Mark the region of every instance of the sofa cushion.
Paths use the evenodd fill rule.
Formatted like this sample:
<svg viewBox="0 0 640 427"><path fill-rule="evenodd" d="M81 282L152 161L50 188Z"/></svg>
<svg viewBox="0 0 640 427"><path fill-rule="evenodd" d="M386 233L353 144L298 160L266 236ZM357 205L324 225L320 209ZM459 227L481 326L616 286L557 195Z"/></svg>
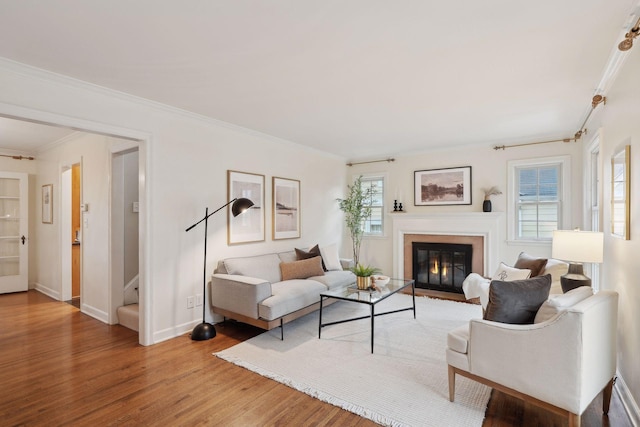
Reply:
<svg viewBox="0 0 640 427"><path fill-rule="evenodd" d="M319 256L321 257L321 253L318 245L316 245L307 251L302 249L296 248L295 247L295 252L297 259L298 260L302 260ZM324 271L328 271L327 270L323 260L322 262L322 266Z"/></svg>
<svg viewBox="0 0 640 427"><path fill-rule="evenodd" d="M228 274L235 275L240 275L263 279L272 283L281 281L281 277L280 264L281 260L277 254L267 254L264 255L248 257L230 258L224 260L224 264Z"/></svg>
<svg viewBox="0 0 640 427"><path fill-rule="evenodd" d="M457 327L456 329L450 331L447 336L447 347L459 353L466 354L468 350L469 332L469 323Z"/></svg>
<svg viewBox="0 0 640 427"><path fill-rule="evenodd" d="M561 276L567 274L568 270L569 264L563 261L552 258L548 260L546 264L544 269L543 274L550 274L552 277L552 282L560 281Z"/></svg>
<svg viewBox="0 0 640 427"><path fill-rule="evenodd" d="M551 297L540 306L535 318L534 323L541 323L581 301L593 295L593 289L589 286L581 286L566 292L568 293L555 295Z"/></svg>
<svg viewBox="0 0 640 427"><path fill-rule="evenodd" d="M548 299L551 282L551 275L545 275L530 279L511 281L505 281L493 280L490 285L489 290L489 301L485 312L484 319L503 323L520 324L530 324L534 322L537 313L541 305Z"/></svg>
<svg viewBox="0 0 640 427"><path fill-rule="evenodd" d="M492 280L510 281L528 279L531 274L531 270L527 269L518 269L507 265L501 262L500 265L494 274Z"/></svg>
<svg viewBox="0 0 640 427"><path fill-rule="evenodd" d="M298 260L295 251L291 250L291 251L277 253L281 262L292 262Z"/></svg>
<svg viewBox="0 0 640 427"><path fill-rule="evenodd" d="M305 279L314 276L320 276L324 275L324 271L322 268L322 260L320 256L315 256L315 257L287 263L283 262L280 265L282 280L284 281L294 279Z"/></svg>
<svg viewBox="0 0 640 427"><path fill-rule="evenodd" d="M524 252L521 252L515 264L514 263L514 268L523 269L527 269L531 270L531 277L535 277L541 275L548 260L545 258L536 258L529 255Z"/></svg>
<svg viewBox="0 0 640 427"><path fill-rule="evenodd" d="M342 270L342 265L339 257L337 245L333 244L325 247L320 248L321 253L325 266L328 271L338 270Z"/></svg>
<svg viewBox="0 0 640 427"><path fill-rule="evenodd" d="M326 291L326 287L322 284L313 280L305 279L296 279L272 283L272 295L259 303L258 308L259 317L266 320L274 320L315 303L319 302L319 293Z"/></svg>
<svg viewBox="0 0 640 427"><path fill-rule="evenodd" d="M350 271L345 270L343 271L328 271L323 274L325 275L319 276L309 277L309 279L317 281L325 285L329 289L336 289L348 286L355 283L356 279L355 275Z"/></svg>

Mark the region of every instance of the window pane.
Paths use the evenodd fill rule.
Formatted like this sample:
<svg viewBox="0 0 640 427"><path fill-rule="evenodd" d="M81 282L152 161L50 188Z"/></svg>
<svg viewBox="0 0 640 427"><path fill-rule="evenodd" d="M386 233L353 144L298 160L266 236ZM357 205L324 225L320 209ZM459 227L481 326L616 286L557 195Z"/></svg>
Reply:
<svg viewBox="0 0 640 427"><path fill-rule="evenodd" d="M367 219L363 221L363 225L364 233L368 235L382 235L384 231L383 223L384 215L384 179L380 177L363 177L362 182L363 186L369 186L373 189L372 198L372 203L371 216Z"/></svg>
<svg viewBox="0 0 640 427"><path fill-rule="evenodd" d="M553 230L559 229L560 209L560 164L540 166L516 168L517 187L516 238L525 239L551 239Z"/></svg>

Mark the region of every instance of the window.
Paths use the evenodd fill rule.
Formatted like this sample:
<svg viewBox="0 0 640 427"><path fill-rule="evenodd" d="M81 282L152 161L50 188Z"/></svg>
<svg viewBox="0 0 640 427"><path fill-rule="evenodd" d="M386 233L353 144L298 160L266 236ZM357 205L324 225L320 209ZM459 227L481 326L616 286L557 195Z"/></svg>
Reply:
<svg viewBox="0 0 640 427"><path fill-rule="evenodd" d="M367 219L365 219L363 225L364 235L373 236L384 236L384 177L380 176L363 176L362 181L363 188L371 187L372 191L372 203L371 216Z"/></svg>
<svg viewBox="0 0 640 427"><path fill-rule="evenodd" d="M566 189L569 173L569 161L567 157L510 162L510 174L511 194L513 213L510 217L511 225L510 229L513 240L550 241L554 230L563 228L563 224L567 224L567 212L569 204L566 199L568 193Z"/></svg>

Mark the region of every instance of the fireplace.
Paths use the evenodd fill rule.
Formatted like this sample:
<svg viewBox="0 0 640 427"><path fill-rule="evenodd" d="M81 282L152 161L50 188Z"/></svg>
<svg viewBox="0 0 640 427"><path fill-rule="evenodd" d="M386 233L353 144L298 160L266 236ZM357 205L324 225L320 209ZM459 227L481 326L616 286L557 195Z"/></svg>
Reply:
<svg viewBox="0 0 640 427"><path fill-rule="evenodd" d="M413 277L417 288L456 293L462 293L462 283L466 277L472 270L473 245L469 244L462 244L427 242L412 242L412 263Z"/></svg>

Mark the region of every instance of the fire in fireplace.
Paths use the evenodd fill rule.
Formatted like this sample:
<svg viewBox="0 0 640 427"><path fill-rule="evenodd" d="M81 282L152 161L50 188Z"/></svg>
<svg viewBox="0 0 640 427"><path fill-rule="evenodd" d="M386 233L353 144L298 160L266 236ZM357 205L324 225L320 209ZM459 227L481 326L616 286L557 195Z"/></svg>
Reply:
<svg viewBox="0 0 640 427"><path fill-rule="evenodd" d="M426 289L449 292L462 293L462 283L467 275L471 272L472 255L473 249L472 245L466 244L432 243L424 242L412 242L413 276L416 287Z"/></svg>

